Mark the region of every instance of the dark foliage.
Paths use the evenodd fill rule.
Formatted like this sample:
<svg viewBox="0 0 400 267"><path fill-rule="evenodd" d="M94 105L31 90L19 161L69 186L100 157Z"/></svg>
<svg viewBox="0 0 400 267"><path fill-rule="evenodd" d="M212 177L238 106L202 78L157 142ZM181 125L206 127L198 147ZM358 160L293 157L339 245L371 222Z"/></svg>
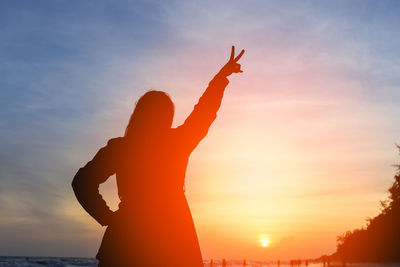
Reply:
<svg viewBox="0 0 400 267"><path fill-rule="evenodd" d="M382 209L381 213L375 217L367 220L367 225L363 228L349 231L338 237L337 251L332 257L350 262L372 261L377 262L400 262L400 165L394 165L396 168L396 173L393 184L388 190L389 196L385 201L381 201ZM398 144L397 147L400 152L400 147Z"/></svg>

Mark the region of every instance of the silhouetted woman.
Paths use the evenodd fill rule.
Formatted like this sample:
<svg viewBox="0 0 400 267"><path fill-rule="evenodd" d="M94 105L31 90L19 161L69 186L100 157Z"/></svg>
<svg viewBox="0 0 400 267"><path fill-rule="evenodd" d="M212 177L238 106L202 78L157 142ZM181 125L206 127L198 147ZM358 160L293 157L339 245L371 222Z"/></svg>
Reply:
<svg viewBox="0 0 400 267"><path fill-rule="evenodd" d="M235 58L233 46L230 60L213 79L192 112L182 125L176 128L171 128L174 112L174 104L166 93L159 91L149 91L140 98L130 119L124 137L109 140L106 146L100 149L93 159L77 172L72 183L76 197L85 210L102 225L107 227L100 248L96 257L99 261L99 266L180 266L191 267L204 266L195 229L188 204L184 194L185 173L190 154L207 133L210 126L216 117L216 113L220 106L225 88L229 82L227 77L233 73L242 72L237 62L243 54L244 50ZM118 194L121 201L116 212L111 211L99 193L98 186L116 173Z"/></svg>

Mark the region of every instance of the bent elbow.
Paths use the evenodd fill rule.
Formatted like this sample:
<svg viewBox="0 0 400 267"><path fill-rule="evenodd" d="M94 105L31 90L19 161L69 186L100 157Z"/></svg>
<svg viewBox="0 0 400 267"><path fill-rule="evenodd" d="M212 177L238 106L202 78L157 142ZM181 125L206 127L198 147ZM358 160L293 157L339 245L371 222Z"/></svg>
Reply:
<svg viewBox="0 0 400 267"><path fill-rule="evenodd" d="M74 192L76 193L81 190L82 184L82 168L80 168L74 177L71 184L72 187Z"/></svg>
<svg viewBox="0 0 400 267"><path fill-rule="evenodd" d="M76 190L77 186L77 181L76 176L75 176L72 181L71 185L74 191Z"/></svg>

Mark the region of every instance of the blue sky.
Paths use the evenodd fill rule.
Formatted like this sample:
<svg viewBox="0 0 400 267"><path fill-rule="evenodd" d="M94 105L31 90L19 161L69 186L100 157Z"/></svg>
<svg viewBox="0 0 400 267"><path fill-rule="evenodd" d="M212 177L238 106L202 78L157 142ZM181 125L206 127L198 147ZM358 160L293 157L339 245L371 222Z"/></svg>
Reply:
<svg viewBox="0 0 400 267"><path fill-rule="evenodd" d="M321 174L319 167L335 163L352 175L338 180L332 187L323 183L308 187L300 194L315 202L314 196L324 192L328 195L344 187L350 194L362 187L355 209L382 199L393 175L391 165L398 159L394 144L399 141L399 124L400 36L400 3L396 1L174 1L167 3L160 1L8 1L0 4L0 147L0 255L93 256L100 241L102 229L81 210L74 198L70 185L73 175L109 138L121 135L137 98L151 88L168 91L175 102L177 111L175 125L183 121L207 83L226 59L232 44L247 50L242 62L245 72L241 78L233 77L224 107L211 135L191 161L188 173L199 180L199 172L213 148L224 160L215 159L213 168L231 164L234 159L224 154L219 137L227 138L222 143L232 150L231 156L242 148L247 153L261 153L254 144L238 141L244 127L247 136L283 137L280 142L275 142L277 151L295 146L299 154L284 157L272 152L265 157L269 165L297 162L313 177ZM204 183L191 179L187 185L193 189L189 196L197 220L203 255L218 257L230 250L236 255L247 248L228 247L226 251L207 245L216 242L206 225L208 221L202 210L207 208L205 196L217 199L221 192L210 187L211 182ZM319 226L327 242L314 252L304 252L311 256L334 251L336 234L360 225L366 216L373 216L380 209L377 205L356 214L359 219L345 217L351 223L332 230ZM336 156L341 153L346 154L343 162L324 157L330 154ZM112 182L104 187L106 196L115 193ZM284 240L296 235L295 231L279 237ZM327 145L325 154L316 148ZM304 178L307 183L313 184L315 178ZM278 189L283 184L267 184ZM266 142L269 148L275 144Z"/></svg>

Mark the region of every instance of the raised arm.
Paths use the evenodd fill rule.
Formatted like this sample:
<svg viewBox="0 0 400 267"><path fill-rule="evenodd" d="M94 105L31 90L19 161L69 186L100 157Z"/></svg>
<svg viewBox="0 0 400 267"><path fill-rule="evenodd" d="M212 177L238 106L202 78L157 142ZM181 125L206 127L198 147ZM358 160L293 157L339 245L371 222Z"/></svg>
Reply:
<svg viewBox="0 0 400 267"><path fill-rule="evenodd" d="M100 194L98 189L100 184L106 181L109 177L115 173L115 167L113 161L115 154L116 147L118 146L118 139L111 139L106 146L100 149L92 160L87 163L84 167L79 169L72 182L72 186L75 194L79 202L86 211L99 223L103 226L109 225L112 219L113 213L108 206Z"/></svg>
<svg viewBox="0 0 400 267"><path fill-rule="evenodd" d="M242 73L241 65L237 63L244 53L243 49L236 58L235 56L235 49L233 45L232 48L230 59L210 82L207 88L195 106L194 109L185 121L183 125L179 126L178 129L182 134L182 140L190 150L194 149L196 146L206 135L210 126L215 119L222 100L224 91L229 82L227 78L229 76L233 73Z"/></svg>

